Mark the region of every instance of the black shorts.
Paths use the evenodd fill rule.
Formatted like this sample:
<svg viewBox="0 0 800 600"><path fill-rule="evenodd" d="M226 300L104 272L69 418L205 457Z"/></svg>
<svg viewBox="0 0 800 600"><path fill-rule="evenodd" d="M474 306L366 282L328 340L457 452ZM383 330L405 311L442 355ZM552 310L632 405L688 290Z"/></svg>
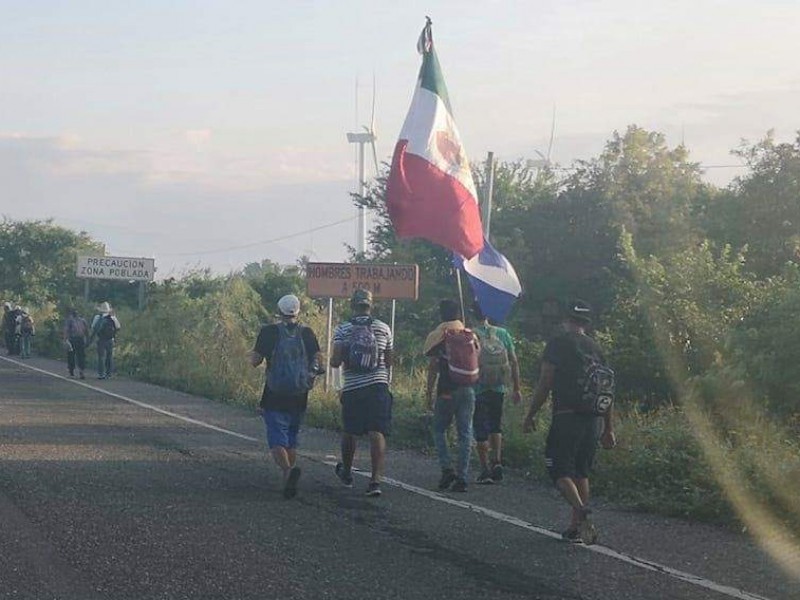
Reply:
<svg viewBox="0 0 800 600"><path fill-rule="evenodd" d="M341 396L343 428L346 433L353 435L363 435L369 432L379 432L388 435L391 423L393 398L387 384L379 383L364 387L342 392Z"/></svg>
<svg viewBox="0 0 800 600"><path fill-rule="evenodd" d="M588 478L594 459L599 435L598 422L598 417L590 414L563 413L554 416L547 438L545 453L545 460L548 471L553 482L564 477L576 479Z"/></svg>
<svg viewBox="0 0 800 600"><path fill-rule="evenodd" d="M504 393L488 390L480 393L476 398L475 410L473 417L473 425L474 437L477 442L486 442L489 438L490 434L498 434L502 433L502 424Z"/></svg>

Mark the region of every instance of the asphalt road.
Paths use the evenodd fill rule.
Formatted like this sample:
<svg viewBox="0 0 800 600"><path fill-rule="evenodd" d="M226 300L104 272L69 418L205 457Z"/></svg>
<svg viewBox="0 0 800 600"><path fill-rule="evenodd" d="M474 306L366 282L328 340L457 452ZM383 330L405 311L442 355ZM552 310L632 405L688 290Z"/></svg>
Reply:
<svg viewBox="0 0 800 600"><path fill-rule="evenodd" d="M124 379L78 382L36 371L32 367L65 376L64 364L41 359L15 363L0 360L0 599L47 599L330 598L654 599L800 598L800 582L789 580L749 538L722 529L623 511L599 502L596 521L602 536L599 547L574 546L554 539L567 513L551 488L512 473L500 487L472 486L466 495L432 493L438 470L433 458L414 452L392 451L387 462L391 480L378 500L364 497L366 479L358 476L354 490L341 488L329 464L339 445L334 433L312 430L304 432L300 495L290 502L281 498L279 473L267 460L260 419L251 411ZM360 451L358 464L367 469L368 452Z"/></svg>

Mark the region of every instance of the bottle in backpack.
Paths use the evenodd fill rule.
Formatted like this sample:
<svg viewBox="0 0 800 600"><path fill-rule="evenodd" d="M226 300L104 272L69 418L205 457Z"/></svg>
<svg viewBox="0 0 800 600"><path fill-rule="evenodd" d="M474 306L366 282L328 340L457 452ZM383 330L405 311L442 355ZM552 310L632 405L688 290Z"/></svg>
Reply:
<svg viewBox="0 0 800 600"><path fill-rule="evenodd" d="M445 351L445 359L447 360L449 377L454 384L461 386L473 385L478 382L480 370L479 365L479 344L474 332L468 329L460 330L447 330L444 335Z"/></svg>
<svg viewBox="0 0 800 600"><path fill-rule="evenodd" d="M585 412L600 416L606 414L613 404L615 395L615 373L611 368L592 358L587 358L584 362L584 371L578 383L579 389L579 406L575 408L579 412Z"/></svg>
<svg viewBox="0 0 800 600"><path fill-rule="evenodd" d="M279 323L278 328L279 338L269 363L269 369L267 375L267 385L270 391L276 394L287 395L302 395L310 390L312 381L309 370L309 362L302 334L303 327L299 325L290 329L285 323Z"/></svg>
<svg viewBox="0 0 800 600"><path fill-rule="evenodd" d="M479 382L486 387L495 387L504 384L510 375L510 362L507 348L498 335L498 328L488 325L483 329L477 329L480 343L479 364Z"/></svg>
<svg viewBox="0 0 800 600"><path fill-rule="evenodd" d="M373 319L354 319L350 321L352 326L348 338L348 344L346 365L348 370L353 371L366 373L371 372L377 369L379 365L379 351L377 339L372 329Z"/></svg>

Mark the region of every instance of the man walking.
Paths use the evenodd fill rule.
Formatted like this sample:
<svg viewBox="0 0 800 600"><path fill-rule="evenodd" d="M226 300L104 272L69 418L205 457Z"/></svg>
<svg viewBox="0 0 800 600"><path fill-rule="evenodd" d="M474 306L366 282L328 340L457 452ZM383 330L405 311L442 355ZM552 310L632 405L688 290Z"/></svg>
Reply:
<svg viewBox="0 0 800 600"><path fill-rule="evenodd" d="M519 366L512 337L505 328L491 325L476 302L473 312L479 323L474 329L480 344L479 364L480 368L479 381L476 387L476 399L473 426L478 456L481 464L481 472L475 483L486 485L503 481L502 452L502 420L507 380L510 376L513 387L513 401L515 405L521 402Z"/></svg>
<svg viewBox="0 0 800 600"><path fill-rule="evenodd" d="M423 350L429 361L426 392L427 401L434 414L433 435L442 474L438 486L439 491L466 492L473 433L472 424L475 405L475 393L474 386L478 378L478 343L474 334L466 330L457 304L451 300L441 300L439 308L442 323L427 336ZM457 470L453 469L445 433L455 418L458 440Z"/></svg>
<svg viewBox="0 0 800 600"><path fill-rule="evenodd" d="M20 314L17 318L17 328L19 333L20 345L20 359L31 358L31 348L32 338L36 335L35 323L27 308L21 308Z"/></svg>
<svg viewBox="0 0 800 600"><path fill-rule="evenodd" d="M288 499L295 497L301 470L296 463L299 432L307 406L308 394L319 371L321 356L319 343L312 329L299 323L300 301L295 295L285 295L278 301L279 323L262 326L249 360L254 368L266 361L267 375L260 405L262 417L265 423L267 443L274 461L283 473L283 496Z"/></svg>
<svg viewBox="0 0 800 600"><path fill-rule="evenodd" d="M582 301L575 301L569 305L563 324L565 332L552 340L546 345L543 356L540 377L528 412L523 423L523 431L529 432L536 428L534 418L552 391L553 418L546 444L545 459L550 476L556 487L572 509L570 525L561 535L566 541L594 544L598 536L590 517L591 511L588 505L590 496L589 473L593 463L598 439L598 419L602 418L603 427L600 440L604 448L613 448L616 444L612 418L614 378L597 343L585 333L591 322L591 307Z"/></svg>
<svg viewBox="0 0 800 600"><path fill-rule="evenodd" d="M352 469L358 436L369 435L371 466L371 477L366 493L369 497L381 496L380 482L384 472L386 445L385 437L391 425L393 399L389 389L389 370L392 366L393 352L392 331L387 324L371 316L373 298L370 290L358 289L353 292L351 299L352 319L337 325L333 339L334 345L330 363L334 369L344 364L344 384L341 396L343 431L341 442L341 462L336 465L336 473L343 485L353 487Z"/></svg>
<svg viewBox="0 0 800 600"><path fill-rule="evenodd" d="M116 334L121 328L119 320L114 314L110 305L106 300L97 307L98 314L94 316L91 326L91 334L87 345L90 344L95 337L97 338L97 379L105 379L110 378L113 372L113 356Z"/></svg>
<svg viewBox="0 0 800 600"><path fill-rule="evenodd" d="M2 322L4 341L8 356L14 354L15 339L16 317L13 306L10 302L5 302L3 306L3 320Z"/></svg>
<svg viewBox="0 0 800 600"><path fill-rule="evenodd" d="M64 344L67 349L67 358L69 375L74 378L76 363L77 365L80 379L85 379L86 354L85 353L87 340L89 333L89 327L85 319L79 315L76 309L70 309L69 313L64 325L63 332L63 336Z"/></svg>

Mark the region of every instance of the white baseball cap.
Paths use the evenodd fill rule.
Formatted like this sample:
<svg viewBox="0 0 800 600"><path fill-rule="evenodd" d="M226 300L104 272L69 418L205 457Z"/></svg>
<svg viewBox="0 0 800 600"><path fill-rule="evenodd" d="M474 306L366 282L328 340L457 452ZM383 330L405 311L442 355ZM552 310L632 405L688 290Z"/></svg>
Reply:
<svg viewBox="0 0 800 600"><path fill-rule="evenodd" d="M282 315L294 317L298 315L300 311L300 300L294 295L289 294L282 297L278 302L278 309Z"/></svg>

